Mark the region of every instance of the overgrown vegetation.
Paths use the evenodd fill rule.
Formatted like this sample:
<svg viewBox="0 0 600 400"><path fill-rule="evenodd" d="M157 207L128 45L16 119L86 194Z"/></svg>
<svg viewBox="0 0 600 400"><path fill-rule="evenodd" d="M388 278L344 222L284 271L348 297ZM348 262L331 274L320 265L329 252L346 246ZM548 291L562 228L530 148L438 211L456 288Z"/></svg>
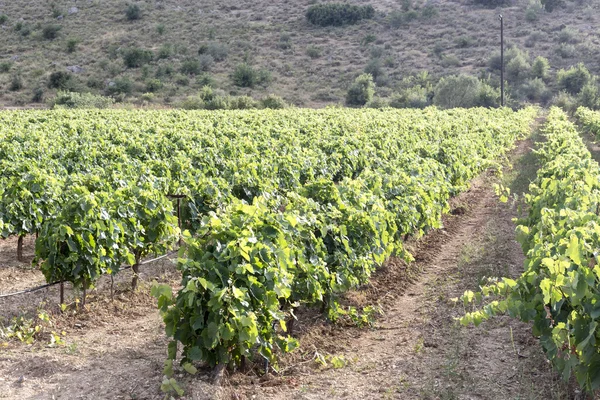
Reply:
<svg viewBox="0 0 600 400"><path fill-rule="evenodd" d="M373 7L369 5L363 6L352 5L347 3L323 3L310 6L306 12L306 17L309 22L315 25L322 26L338 26L350 24L354 24L364 19L370 19L374 17L375 11Z"/></svg>

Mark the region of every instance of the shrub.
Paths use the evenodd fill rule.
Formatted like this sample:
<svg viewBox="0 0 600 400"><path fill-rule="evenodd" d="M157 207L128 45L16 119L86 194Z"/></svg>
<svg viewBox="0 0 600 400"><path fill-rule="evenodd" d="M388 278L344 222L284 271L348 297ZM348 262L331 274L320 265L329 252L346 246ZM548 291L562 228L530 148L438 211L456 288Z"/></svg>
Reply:
<svg viewBox="0 0 600 400"><path fill-rule="evenodd" d="M69 90L72 86L72 74L62 71L57 71L50 74L48 83L48 87L61 90Z"/></svg>
<svg viewBox="0 0 600 400"><path fill-rule="evenodd" d="M306 13L307 20L312 24L320 26L339 26L349 24L354 24L364 19L370 19L374 17L375 11L373 7L369 5L365 6L359 6L342 3L325 3L323 4L316 4L309 7Z"/></svg>
<svg viewBox="0 0 600 400"><path fill-rule="evenodd" d="M472 37L465 35L462 36L458 37L455 41L457 47L460 48L466 48L471 46L475 43Z"/></svg>
<svg viewBox="0 0 600 400"><path fill-rule="evenodd" d="M44 39L51 40L56 39L58 36L59 31L62 29L62 26L54 24L50 24L52 25L46 25L42 30L42 35Z"/></svg>
<svg viewBox="0 0 600 400"><path fill-rule="evenodd" d="M551 12L555 9L563 5L563 0L540 0L543 5L545 10L549 12Z"/></svg>
<svg viewBox="0 0 600 400"><path fill-rule="evenodd" d="M529 3L527 7L525 16L527 21L532 22L537 21L539 17L539 13L543 10L543 6L540 0L529 0Z"/></svg>
<svg viewBox="0 0 600 400"><path fill-rule="evenodd" d="M104 83L103 80L98 77L92 76L87 79L86 86L93 89L101 89L104 87Z"/></svg>
<svg viewBox="0 0 600 400"><path fill-rule="evenodd" d="M107 108L114 104L114 99L107 97L90 93L79 93L59 91L51 103L54 108L63 108L78 109Z"/></svg>
<svg viewBox="0 0 600 400"><path fill-rule="evenodd" d="M180 103L179 103L178 107L187 110L197 110L204 109L205 104L202 98L198 96L188 96L187 98Z"/></svg>
<svg viewBox="0 0 600 400"><path fill-rule="evenodd" d="M550 67L548 60L544 57L538 56L534 61L531 68L531 76L534 78L538 78L544 80L548 78Z"/></svg>
<svg viewBox="0 0 600 400"><path fill-rule="evenodd" d="M17 91L21 90L24 86L23 81L20 75L16 74L12 76L12 78L9 85L9 90L12 91Z"/></svg>
<svg viewBox="0 0 600 400"><path fill-rule="evenodd" d="M270 94L261 100L261 104L263 108L272 109L283 109L288 107L287 103L280 97L273 94Z"/></svg>
<svg viewBox="0 0 600 400"><path fill-rule="evenodd" d="M125 78L120 78L113 80L115 81L110 82L106 89L106 93L110 95L126 95L131 93L133 89L133 84L128 78L124 77Z"/></svg>
<svg viewBox="0 0 600 400"><path fill-rule="evenodd" d="M128 21L133 21L141 19L142 15L141 8L136 4L129 4L125 12L126 17Z"/></svg>
<svg viewBox="0 0 600 400"><path fill-rule="evenodd" d="M374 43L377 39L376 35L372 34L368 34L361 40L361 44L364 46L366 46L372 43Z"/></svg>
<svg viewBox="0 0 600 400"><path fill-rule="evenodd" d="M68 53L72 53L76 51L77 47L78 43L79 45L79 40L77 39L73 39L73 38L68 40L66 46L66 50Z"/></svg>
<svg viewBox="0 0 600 400"><path fill-rule="evenodd" d="M159 35L163 35L165 32L165 25L163 24L159 24L156 26L156 30Z"/></svg>
<svg viewBox="0 0 600 400"><path fill-rule="evenodd" d="M578 42L578 36L577 32L573 29L568 27L565 27L559 32L558 37L558 41L561 43L569 43L573 44Z"/></svg>
<svg viewBox="0 0 600 400"><path fill-rule="evenodd" d="M212 87L215 86L215 82L213 77L209 74L205 73L196 77L195 83L198 85L203 87L206 86Z"/></svg>
<svg viewBox="0 0 600 400"><path fill-rule="evenodd" d="M384 72L379 59L373 59L368 62L364 69L364 72L371 75L372 76L374 80L376 80L384 74Z"/></svg>
<svg viewBox="0 0 600 400"><path fill-rule="evenodd" d="M136 68L140 67L145 64L149 63L152 59L153 55L152 51L144 49L138 48L130 48L124 50L122 55L124 64L128 68Z"/></svg>
<svg viewBox="0 0 600 400"><path fill-rule="evenodd" d="M199 74L202 70L201 71L200 62L197 60L193 59L190 59L183 61L180 70L181 73L189 75L195 75Z"/></svg>
<svg viewBox="0 0 600 400"><path fill-rule="evenodd" d="M262 70L258 71L251 66L246 63L242 63L237 65L232 75L233 82L236 86L243 87L253 87L260 84L267 83L271 79L268 71Z"/></svg>
<svg viewBox="0 0 600 400"><path fill-rule="evenodd" d="M278 47L283 50L291 49L292 46L291 37L289 34L284 34L280 36L278 44Z"/></svg>
<svg viewBox="0 0 600 400"><path fill-rule="evenodd" d="M516 82L520 82L526 79L529 75L531 67L526 58L522 53L511 59L506 65L506 74L507 78Z"/></svg>
<svg viewBox="0 0 600 400"><path fill-rule="evenodd" d="M511 47L506 50L504 56L505 67L515 58L521 58L525 60L529 59L528 54L516 47ZM500 71L501 67L501 55L499 51L494 53L488 62L488 67L492 70Z"/></svg>
<svg viewBox="0 0 600 400"><path fill-rule="evenodd" d="M237 110L252 109L257 108L257 103L252 97L248 96L234 96L236 97L231 97L229 101L229 105L230 109Z"/></svg>
<svg viewBox="0 0 600 400"><path fill-rule="evenodd" d="M562 69L558 71L557 78L558 85L560 89L564 89L568 94L574 95L578 94L585 85L592 81L592 77L590 73L583 63L580 63L576 66L572 67L567 70Z"/></svg>
<svg viewBox="0 0 600 400"><path fill-rule="evenodd" d="M534 102L546 103L549 100L550 92L547 88L546 85L542 79L538 77L533 79L526 82L521 88L521 92L527 100Z"/></svg>
<svg viewBox="0 0 600 400"><path fill-rule="evenodd" d="M424 108L429 105L428 92L426 88L421 86L417 85L400 91L397 95L393 96L389 104L392 108Z"/></svg>
<svg viewBox="0 0 600 400"><path fill-rule="evenodd" d="M389 105L384 99L380 98L374 98L364 106L367 108L380 109L381 109L389 107Z"/></svg>
<svg viewBox="0 0 600 400"><path fill-rule="evenodd" d="M163 83L161 80L157 79L150 79L146 81L146 91L149 92L154 92L158 91L163 87Z"/></svg>
<svg viewBox="0 0 600 400"><path fill-rule="evenodd" d="M429 19L432 18L437 17L439 13L438 9L434 6L430 5L425 5L421 10L421 17L425 19Z"/></svg>
<svg viewBox="0 0 600 400"><path fill-rule="evenodd" d="M211 98L207 100L205 98L205 101L204 108L208 110L226 110L230 108L229 98L225 96L220 96L216 95L211 97Z"/></svg>
<svg viewBox="0 0 600 400"><path fill-rule="evenodd" d="M31 101L34 103L42 103L44 98L44 90L42 87L38 86L32 92L32 96Z"/></svg>
<svg viewBox="0 0 600 400"><path fill-rule="evenodd" d="M475 77L464 75L456 75L442 78L435 87L434 93L433 103L437 106L441 108L471 107L477 104L479 100L481 85L479 80Z"/></svg>
<svg viewBox="0 0 600 400"><path fill-rule="evenodd" d="M211 69L213 65L215 60L214 59L210 54L202 54L204 55L200 55L198 60L199 64L200 70L205 72L210 70Z"/></svg>
<svg viewBox="0 0 600 400"><path fill-rule="evenodd" d="M214 42L203 44L199 47L198 53L200 56L206 54L212 56L215 62L219 62L223 61L227 58L229 50L226 45Z"/></svg>
<svg viewBox="0 0 600 400"><path fill-rule="evenodd" d="M477 4L490 8L500 7L505 5L510 1L508 0L474 0L474 3Z"/></svg>
<svg viewBox="0 0 600 400"><path fill-rule="evenodd" d="M5 14L0 14L0 25L1 25L5 24L8 20L8 16Z"/></svg>
<svg viewBox="0 0 600 400"><path fill-rule="evenodd" d="M490 108L499 106L501 102L501 96L499 88L494 88L485 82L480 82L480 87L478 92L477 97L473 106L484 107Z"/></svg>
<svg viewBox="0 0 600 400"><path fill-rule="evenodd" d="M574 112L577 107L576 101L574 97L565 91L561 91L552 98L551 105L559 107L568 112Z"/></svg>
<svg viewBox="0 0 600 400"><path fill-rule="evenodd" d="M180 74L178 74L174 76L174 81L177 85L182 86L188 86L190 81L188 76Z"/></svg>
<svg viewBox="0 0 600 400"><path fill-rule="evenodd" d="M346 104L352 106L362 106L372 100L375 90L375 85L373 81L373 77L369 74L365 73L357 77L349 89L346 96Z"/></svg>
<svg viewBox="0 0 600 400"><path fill-rule="evenodd" d="M597 83L593 81L588 83L582 88L577 97L577 103L582 106L592 109L598 109L600 105L600 101L598 88Z"/></svg>
<svg viewBox="0 0 600 400"><path fill-rule="evenodd" d="M318 47L310 45L310 46L307 47L306 52L306 53L310 58L315 59L321 57L322 53L322 49Z"/></svg>
<svg viewBox="0 0 600 400"><path fill-rule="evenodd" d="M7 73L11 70L12 66L12 62L6 61L0 63L0 73Z"/></svg>
<svg viewBox="0 0 600 400"><path fill-rule="evenodd" d="M400 11L393 11L387 16L387 20L390 27L396 29L401 27L405 24L404 13Z"/></svg>
<svg viewBox="0 0 600 400"><path fill-rule="evenodd" d="M452 54L448 55L446 55L442 56L440 63L444 68L455 67L460 66L460 61L456 55Z"/></svg>
<svg viewBox="0 0 600 400"><path fill-rule="evenodd" d="M173 49L172 45L168 44L163 44L159 49L156 56L158 60L165 59L167 59L171 57L173 53Z"/></svg>
<svg viewBox="0 0 600 400"><path fill-rule="evenodd" d="M171 76L174 74L175 70L172 64L163 64L158 67L156 71L155 76L158 78L165 76Z"/></svg>
<svg viewBox="0 0 600 400"><path fill-rule="evenodd" d="M573 58L577 53L575 46L571 44L560 44L560 46L556 49L556 53L562 58L565 59L569 58Z"/></svg>
<svg viewBox="0 0 600 400"><path fill-rule="evenodd" d="M525 47L530 48L534 47L537 43L541 41L545 36L542 32L536 31L530 34L525 41Z"/></svg>

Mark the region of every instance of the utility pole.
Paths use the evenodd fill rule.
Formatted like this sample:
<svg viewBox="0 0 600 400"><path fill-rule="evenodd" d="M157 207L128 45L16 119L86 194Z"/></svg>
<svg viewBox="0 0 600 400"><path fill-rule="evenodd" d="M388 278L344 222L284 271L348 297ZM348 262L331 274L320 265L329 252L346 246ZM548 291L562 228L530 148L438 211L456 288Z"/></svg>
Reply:
<svg viewBox="0 0 600 400"><path fill-rule="evenodd" d="M500 42L501 52L500 58L501 56L501 66L500 70L501 86L501 105L503 108L505 104L504 95L504 46L503 23L503 17L500 13L499 17L500 23L500 34L501 38Z"/></svg>

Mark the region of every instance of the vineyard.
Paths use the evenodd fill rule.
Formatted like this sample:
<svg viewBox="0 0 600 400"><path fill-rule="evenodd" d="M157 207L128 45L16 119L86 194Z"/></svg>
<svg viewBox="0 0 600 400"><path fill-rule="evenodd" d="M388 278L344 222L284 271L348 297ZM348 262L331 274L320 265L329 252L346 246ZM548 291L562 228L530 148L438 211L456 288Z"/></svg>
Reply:
<svg viewBox="0 0 600 400"><path fill-rule="evenodd" d="M370 308L347 308L344 294L365 287L390 257L408 264L416 261L411 243L442 229L454 199L469 191L473 180L489 167L499 172L514 143L529 136L539 109L404 110L334 109L319 110L205 111L20 111L0 113L0 231L5 239L16 238L15 258L23 259L23 241L35 237L33 264L49 284L60 283L81 291L82 301L104 276L112 278L131 268L133 293L139 289L139 272L146 259L178 252L176 264L180 285L154 284L152 288L168 339L164 391L181 392L172 376L175 360L191 373L202 365L218 372L256 368L277 373L283 355L303 346L295 327L308 309L334 324L341 319L370 324ZM527 259L523 275L493 279L461 296L467 309L460 322L477 324L504 312L532 324L548 357L566 378L573 372L582 388L593 392L600 386L596 341L599 268L596 264L600 169L565 113L552 108L542 129L544 140L536 152L541 167L525 198L526 213L518 221L517 235ZM576 118L586 132L600 133L600 114L580 108ZM496 190L504 200L510 193L501 184Z"/></svg>

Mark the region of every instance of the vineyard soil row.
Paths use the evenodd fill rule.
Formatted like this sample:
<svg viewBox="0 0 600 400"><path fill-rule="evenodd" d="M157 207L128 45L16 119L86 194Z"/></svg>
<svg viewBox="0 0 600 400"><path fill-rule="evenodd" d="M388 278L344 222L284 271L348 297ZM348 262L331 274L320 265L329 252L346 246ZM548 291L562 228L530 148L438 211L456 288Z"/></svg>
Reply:
<svg viewBox="0 0 600 400"><path fill-rule="evenodd" d="M517 274L522 268L523 255L514 238L514 226L511 220L516 214L516 203L500 204L491 186L496 177L487 172L474 181L470 190L452 200L452 214L445 217L443 230L434 231L412 245L416 261L408 271L400 260L391 259L363 290L349 293L345 301L355 305L368 305L380 300L384 313L374 329L334 328L317 314L304 316L297 325L301 349L284 357L280 364L287 372L281 377L260 378L253 373L237 373L227 379L223 388L217 390L209 384L208 370L199 372L199 377L182 376L177 378L186 390L186 398L271 398L275 399L354 398L461 398L465 396L488 399L523 398L563 398L569 390L560 385L547 365L529 326L503 317L477 328L456 328L451 318L461 315L462 307L457 307L449 300L467 289L474 289L481 278L487 275ZM175 269L168 261L143 271L143 283L137 294L119 290L111 304L107 278L91 294L87 314L69 313L56 319L56 329L64 332L65 346L59 348L27 347L15 343L0 351L0 398L46 398L53 395L57 399L128 398L160 399L164 396L159 389L167 339L153 299L149 295L149 282L154 279L176 287L179 283ZM14 256L14 243L1 242L0 290L7 291L35 285L43 280L40 273L14 268L19 265L5 255ZM524 190L535 173L531 168L530 141L523 141L513 153L513 162L519 174L506 172L514 193ZM57 289L1 303L2 317L8 317L18 309L35 310L44 299L56 299ZM312 359L316 353L326 356L336 356L348 363L343 367L322 369ZM131 276L118 274L116 287L126 288ZM32 252L31 243L26 242L25 255Z"/></svg>

